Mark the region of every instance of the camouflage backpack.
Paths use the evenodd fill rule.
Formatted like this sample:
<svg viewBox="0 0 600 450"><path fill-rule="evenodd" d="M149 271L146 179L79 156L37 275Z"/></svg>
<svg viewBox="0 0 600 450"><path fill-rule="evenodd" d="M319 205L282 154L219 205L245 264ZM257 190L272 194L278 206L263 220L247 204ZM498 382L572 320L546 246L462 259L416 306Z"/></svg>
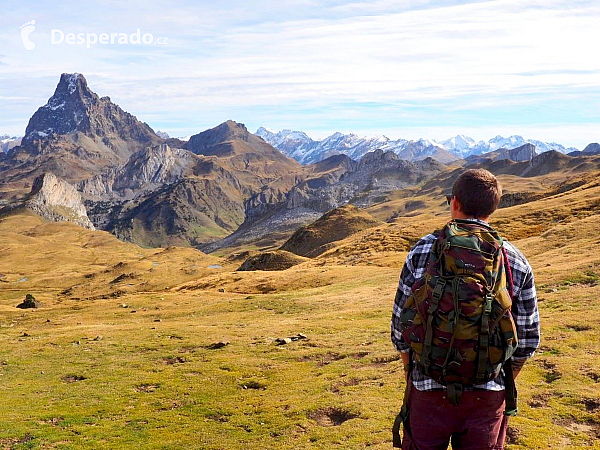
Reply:
<svg viewBox="0 0 600 450"><path fill-rule="evenodd" d="M414 359L422 373L448 387L449 398L459 404L463 388L487 382L496 378L517 347L517 334L511 311L512 281L502 240L492 228L478 222L454 219L439 232L431 251L424 276L415 282L401 314L401 333L412 350Z"/></svg>

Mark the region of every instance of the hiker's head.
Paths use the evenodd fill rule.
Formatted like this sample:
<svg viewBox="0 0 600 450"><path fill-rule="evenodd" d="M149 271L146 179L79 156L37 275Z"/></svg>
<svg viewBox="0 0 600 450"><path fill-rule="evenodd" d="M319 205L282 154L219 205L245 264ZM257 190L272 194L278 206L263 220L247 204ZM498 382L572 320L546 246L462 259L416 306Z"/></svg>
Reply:
<svg viewBox="0 0 600 450"><path fill-rule="evenodd" d="M502 189L498 181L494 175L485 169L470 169L461 174L456 180L453 185L452 192L451 212L453 218L476 218L484 220L488 218L497 209L502 193Z"/></svg>

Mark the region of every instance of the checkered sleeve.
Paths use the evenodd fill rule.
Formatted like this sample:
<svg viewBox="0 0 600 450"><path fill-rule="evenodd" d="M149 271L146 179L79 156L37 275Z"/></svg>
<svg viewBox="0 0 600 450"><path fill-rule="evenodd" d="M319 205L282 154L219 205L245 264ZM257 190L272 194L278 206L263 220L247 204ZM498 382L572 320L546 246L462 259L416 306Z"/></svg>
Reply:
<svg viewBox="0 0 600 450"><path fill-rule="evenodd" d="M532 268L522 253L509 242L505 241L504 245L507 252L513 278L513 298L512 313L516 324L517 330L518 347L513 356L513 367L517 369L521 368L527 359L531 358L539 345L540 341L540 325L536 290Z"/></svg>
<svg viewBox="0 0 600 450"><path fill-rule="evenodd" d="M391 324L391 339L396 348L402 352L409 352L409 347L402 337L400 327L400 314L408 297L411 293L411 288L415 281L423 276L425 271L428 259L432 246L436 239L434 235L430 234L420 239L410 251L407 257L401 273L394 303Z"/></svg>

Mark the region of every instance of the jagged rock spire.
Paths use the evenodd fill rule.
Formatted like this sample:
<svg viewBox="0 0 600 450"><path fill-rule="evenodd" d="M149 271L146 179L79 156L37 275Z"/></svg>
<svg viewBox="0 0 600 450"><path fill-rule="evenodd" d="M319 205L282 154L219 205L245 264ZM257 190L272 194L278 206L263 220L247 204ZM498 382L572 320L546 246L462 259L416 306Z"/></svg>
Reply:
<svg viewBox="0 0 600 450"><path fill-rule="evenodd" d="M30 119L23 141L23 145L55 135L63 135L75 132L80 132L90 136L111 137L117 137L124 140L137 140L150 144L156 143L159 139L150 127L139 121L132 115L124 111L117 105L111 102L109 97L100 97L90 89L84 76L78 73L63 73L53 95L44 106L40 107Z"/></svg>

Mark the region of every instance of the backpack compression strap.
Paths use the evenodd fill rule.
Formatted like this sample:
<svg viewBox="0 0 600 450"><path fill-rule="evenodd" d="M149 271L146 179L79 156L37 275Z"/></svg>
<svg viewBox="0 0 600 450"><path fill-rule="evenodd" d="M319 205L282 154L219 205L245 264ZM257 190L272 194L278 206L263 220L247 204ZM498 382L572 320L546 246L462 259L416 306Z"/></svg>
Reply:
<svg viewBox="0 0 600 450"><path fill-rule="evenodd" d="M402 448L402 442L400 434L400 428L402 424L404 426L405 433L410 436L409 413L408 405L409 395L412 382L411 379L413 366L412 359L412 351L410 352L408 373L403 401L400 411L395 420L392 428L393 448Z"/></svg>

